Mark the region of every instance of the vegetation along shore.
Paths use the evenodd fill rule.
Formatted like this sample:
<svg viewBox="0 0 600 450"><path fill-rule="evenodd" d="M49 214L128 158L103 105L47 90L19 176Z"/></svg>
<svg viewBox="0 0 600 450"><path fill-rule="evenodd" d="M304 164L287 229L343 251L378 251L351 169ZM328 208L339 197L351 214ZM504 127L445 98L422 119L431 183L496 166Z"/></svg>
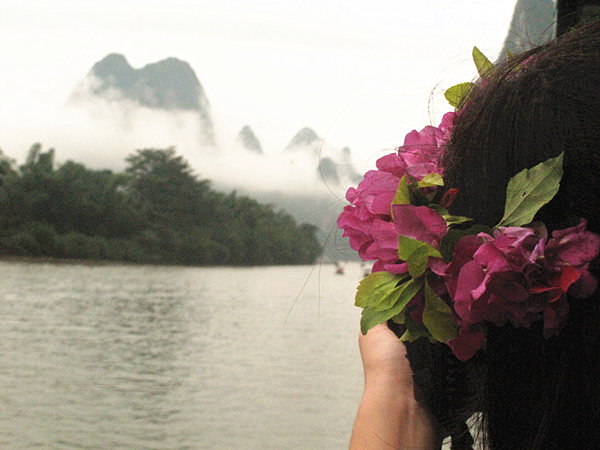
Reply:
<svg viewBox="0 0 600 450"><path fill-rule="evenodd" d="M33 144L24 165L18 166L4 155L0 163L0 257L52 258L160 264L209 265L247 265L312 264L321 252L316 226L299 224L287 213L235 193L217 192L210 187L210 182L195 175L188 163L171 148L138 150L126 158L127 167L124 172L89 169L79 162L68 161L60 165L55 164L53 148L43 152L41 144Z"/></svg>

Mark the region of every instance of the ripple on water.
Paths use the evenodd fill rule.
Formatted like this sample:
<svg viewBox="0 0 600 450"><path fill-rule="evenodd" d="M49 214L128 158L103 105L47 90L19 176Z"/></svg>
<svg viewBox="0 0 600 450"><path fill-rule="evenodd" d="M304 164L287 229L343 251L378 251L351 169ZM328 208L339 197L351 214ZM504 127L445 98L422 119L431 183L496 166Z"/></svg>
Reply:
<svg viewBox="0 0 600 450"><path fill-rule="evenodd" d="M345 448L362 386L356 339L359 312L351 305L360 270L357 264L356 276L335 276L331 265L312 272L310 267L224 268L181 268L175 267L62 265L2 262L0 268L0 448L87 448L220 449Z"/></svg>

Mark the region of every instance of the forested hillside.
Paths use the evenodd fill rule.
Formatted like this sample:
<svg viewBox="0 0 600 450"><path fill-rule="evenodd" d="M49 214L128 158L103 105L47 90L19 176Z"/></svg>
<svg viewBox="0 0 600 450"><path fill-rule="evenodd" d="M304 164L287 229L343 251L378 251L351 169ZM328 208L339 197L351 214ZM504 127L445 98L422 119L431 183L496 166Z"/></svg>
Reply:
<svg viewBox="0 0 600 450"><path fill-rule="evenodd" d="M164 264L217 265L311 264L321 252L314 225L298 224L289 214L235 193L219 193L210 188L210 181L197 178L187 162L172 149L140 149L126 158L127 167L124 173L114 173L109 170L91 170L80 163L69 161L58 166L54 162L54 149L43 151L40 144L31 146L26 162L18 168L5 156L0 163L0 255L69 258Z"/></svg>

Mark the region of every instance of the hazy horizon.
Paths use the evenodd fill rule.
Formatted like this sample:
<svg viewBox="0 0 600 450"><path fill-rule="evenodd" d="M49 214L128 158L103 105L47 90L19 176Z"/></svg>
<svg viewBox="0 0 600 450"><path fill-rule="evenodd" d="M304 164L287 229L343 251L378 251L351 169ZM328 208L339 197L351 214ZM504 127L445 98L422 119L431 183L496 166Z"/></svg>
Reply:
<svg viewBox="0 0 600 450"><path fill-rule="evenodd" d="M324 141L324 149L350 148L358 173L371 166L378 157L401 144L407 132L437 122L449 107L443 99L443 90L456 83L475 78L476 72L471 60L471 49L475 44L492 59L499 53L508 29L515 3L454 2L452 7L440 0L407 5L403 2L377 1L366 5L357 1L302 2L297 1L207 1L137 2L133 0L109 1L101 3L58 0L40 3L29 0L2 0L3 13L0 19L0 38L14 44L4 50L4 64L10 69L0 74L0 146L5 154L21 163L34 141L56 149L56 161L75 160L93 168L121 169L126 156L143 147L175 147L202 178L213 179L216 184L229 185L251 172L258 186L269 189L294 186L309 181L295 167L272 166L292 137L303 127L311 127ZM107 103L91 112L64 107L74 87L85 78L92 65L110 53L121 53L135 69L173 56L191 64L210 103L219 147L211 152L196 143L194 119L186 113L172 115L146 108L124 110ZM270 163L237 151L234 138L245 124L253 128Z"/></svg>

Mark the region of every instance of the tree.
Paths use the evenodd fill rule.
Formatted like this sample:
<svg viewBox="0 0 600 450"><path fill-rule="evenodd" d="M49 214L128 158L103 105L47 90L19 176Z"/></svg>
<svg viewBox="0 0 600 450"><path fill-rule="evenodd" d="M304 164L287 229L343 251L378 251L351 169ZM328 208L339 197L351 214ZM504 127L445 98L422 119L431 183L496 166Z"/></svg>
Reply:
<svg viewBox="0 0 600 450"><path fill-rule="evenodd" d="M176 156L174 147L166 149L147 149L137 150L136 154L128 156L125 160L130 164L125 171L131 176L129 187L131 196L145 212L150 223L161 224L167 226L178 224L191 224L198 223L203 214L205 192L208 188L208 182L198 180L187 162L180 156Z"/></svg>
<svg viewBox="0 0 600 450"><path fill-rule="evenodd" d="M312 263L320 251L315 227L297 224L291 216L247 197L211 191L208 180L199 180L185 160L176 154L173 148L139 150L127 158L128 166L125 173L113 173L109 170L93 170L71 160L55 168L53 148L44 152L40 144L33 144L25 163L16 171L12 163L0 153L0 254L32 256L54 256L68 258L103 259L151 263L170 263L195 265L220 264L248 265Z"/></svg>

